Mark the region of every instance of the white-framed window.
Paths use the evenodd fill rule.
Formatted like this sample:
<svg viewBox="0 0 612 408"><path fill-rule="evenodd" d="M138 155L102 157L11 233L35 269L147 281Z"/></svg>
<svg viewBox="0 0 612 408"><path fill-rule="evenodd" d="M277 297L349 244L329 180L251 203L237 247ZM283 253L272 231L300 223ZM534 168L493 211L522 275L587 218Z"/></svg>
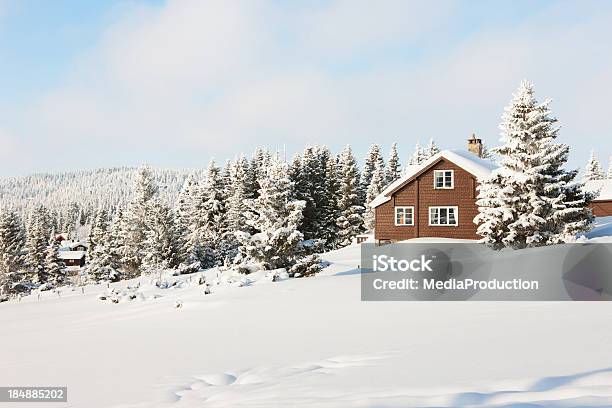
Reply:
<svg viewBox="0 0 612 408"><path fill-rule="evenodd" d="M429 207L429 226L458 226L458 206L436 206L434 207Z"/></svg>
<svg viewBox="0 0 612 408"><path fill-rule="evenodd" d="M434 189L454 189L454 170L434 170Z"/></svg>
<svg viewBox="0 0 612 408"><path fill-rule="evenodd" d="M414 207L410 206L395 206L395 226L414 226Z"/></svg>

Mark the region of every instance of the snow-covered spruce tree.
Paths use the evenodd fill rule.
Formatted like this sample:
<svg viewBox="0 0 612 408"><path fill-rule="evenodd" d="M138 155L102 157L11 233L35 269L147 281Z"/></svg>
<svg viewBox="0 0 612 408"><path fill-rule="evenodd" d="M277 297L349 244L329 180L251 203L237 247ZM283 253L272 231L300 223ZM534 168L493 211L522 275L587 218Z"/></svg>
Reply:
<svg viewBox="0 0 612 408"><path fill-rule="evenodd" d="M368 205L384 190L385 186L383 169L377 167L374 172L371 181L370 186L368 187L365 205L366 208L364 216L364 222L366 230L370 232L374 231L375 223L375 214L374 209Z"/></svg>
<svg viewBox="0 0 612 408"><path fill-rule="evenodd" d="M177 267L179 263L177 253L177 241L173 215L171 211L166 205L162 204L158 198L153 198L148 204L147 228L145 233L144 250L144 254L142 262L142 268L148 272L152 272Z"/></svg>
<svg viewBox="0 0 612 408"><path fill-rule="evenodd" d="M253 196L256 197L258 193L260 187L257 181L265 177L268 165L271 159L271 155L269 151L264 149L260 147L257 147L252 157L250 164L249 177L250 175L250 191Z"/></svg>
<svg viewBox="0 0 612 408"><path fill-rule="evenodd" d="M66 278L66 264L60 259L59 254L60 242L56 240L54 234L52 234L49 240L45 253L45 263L44 267L45 271L48 276L48 281L52 286L56 287L64 283Z"/></svg>
<svg viewBox="0 0 612 408"><path fill-rule="evenodd" d="M609 166L607 171L607 175L606 178L608 179L612 179L612 156L610 156L609 161Z"/></svg>
<svg viewBox="0 0 612 408"><path fill-rule="evenodd" d="M325 248L329 250L336 249L338 240L338 226L336 222L339 216L339 210L338 206L339 196L339 186L337 158L332 156L328 150L329 156L326 161L324 182L325 198L322 210L323 212L323 227L319 234L321 239L325 239Z"/></svg>
<svg viewBox="0 0 612 408"><path fill-rule="evenodd" d="M391 147L390 154L389 152L389 157L386 168L385 180L387 185L391 183L400 178L401 174L401 165L399 159L397 148L397 143L394 142Z"/></svg>
<svg viewBox="0 0 612 408"><path fill-rule="evenodd" d="M359 174L355 160L351 148L348 144L338 157L338 181L339 185L338 210L338 217L336 221L338 228L338 238L337 245L340 247L351 245L354 237L364 231L364 223L363 216L364 208L359 197Z"/></svg>
<svg viewBox="0 0 612 408"><path fill-rule="evenodd" d="M103 240L107 233L109 226L110 222L108 213L106 209L100 208L96 213L93 223L90 230L89 239L88 256L91 257L97 245L103 242Z"/></svg>
<svg viewBox="0 0 612 408"><path fill-rule="evenodd" d="M223 250L225 254L224 264L239 263L243 260L239 258L239 244L235 234L237 232L253 232L252 228L247 224L247 214L249 210L248 200L252 199L253 195L250 189L251 184L249 172L249 161L241 154L235 161L230 172L230 178L228 184L232 187L226 189L227 197L226 231L222 238Z"/></svg>
<svg viewBox="0 0 612 408"><path fill-rule="evenodd" d="M376 144L372 144L367 154L365 159L360 181L359 186L359 196L362 203L366 201L367 190L371 182L372 177L374 172L377 167L384 169L385 165L380 146Z"/></svg>
<svg viewBox="0 0 612 408"><path fill-rule="evenodd" d="M45 258L48 239L52 231L50 218L48 210L43 206L38 206L31 213L28 221L26 245L26 262L30 273L29 280L34 283L41 284L47 282L48 276L45 270Z"/></svg>
<svg viewBox="0 0 612 408"><path fill-rule="evenodd" d="M253 197L252 191L248 190L251 187L249 177L249 164L244 155L240 155L234 164L230 176L230 183L232 187L227 204L227 227L229 231L248 231L248 227L246 223L246 214L248 210L247 201Z"/></svg>
<svg viewBox="0 0 612 408"><path fill-rule="evenodd" d="M427 155L425 150L421 147L420 142L417 141L414 152L410 159L409 164L411 166L419 165L427 159Z"/></svg>
<svg viewBox="0 0 612 408"><path fill-rule="evenodd" d="M495 159L494 155L486 144L483 143L482 145L481 158L484 159L491 160L489 161L495 162L494 158Z"/></svg>
<svg viewBox="0 0 612 408"><path fill-rule="evenodd" d="M304 235L304 239L309 240L313 240L319 238L325 227L325 216L324 209L327 203L327 199L325 187L325 171L326 163L330 155L326 148L322 148L318 146L308 146L304 151L302 157L302 162L301 183L298 184L299 188L296 192L296 198L305 202L305 206L303 210L303 219L299 229Z"/></svg>
<svg viewBox="0 0 612 408"><path fill-rule="evenodd" d="M477 203L480 212L474 221L479 224L477 232L484 238L480 241L494 248L511 247L516 249L528 247L548 245L570 241L576 234L590 229L593 219L588 203L593 197L583 192L581 183L575 182L577 171L567 171L563 169L569 153L569 146L555 142L559 130L554 124L558 121L550 115L549 101L540 104L535 100L532 83L523 81L509 106L505 110L500 126L503 145L493 150L500 156L500 167L492 172L491 176L481 182Z"/></svg>
<svg viewBox="0 0 612 408"><path fill-rule="evenodd" d="M175 225L177 240L176 246L177 248L177 257L180 263L189 264L195 260L190 259L191 253L189 240L191 228L194 222L195 211L194 202L197 189L197 184L194 173L188 175L184 182L178 197L178 200L174 212Z"/></svg>
<svg viewBox="0 0 612 408"><path fill-rule="evenodd" d="M436 144L433 138L430 138L429 141L427 148L425 149L424 160L426 160L432 157L436 154L440 152L439 148Z"/></svg>
<svg viewBox="0 0 612 408"><path fill-rule="evenodd" d="M594 151L592 149L590 157L585 168L585 173L583 177L583 181L599 180L604 179L604 174L603 169L601 164L595 155Z"/></svg>
<svg viewBox="0 0 612 408"><path fill-rule="evenodd" d="M263 269L270 270L281 268L287 268L293 265L299 255L303 234L297 229L302 220L302 211L305 205L303 201L292 200L293 182L289 179L287 164L278 157L274 157L269 164L265 175L257 181L260 186L257 198L249 200L250 214L248 221L249 225L258 232L251 234L247 232L236 232L237 237L241 244L241 251L245 254L247 259L260 265Z"/></svg>
<svg viewBox="0 0 612 408"><path fill-rule="evenodd" d="M289 177L293 184L293 188L292 190L293 194L292 198L298 200L302 197L306 195L306 193L303 181L303 173L302 158L300 154L296 153L293 157L288 167L288 173Z"/></svg>
<svg viewBox="0 0 612 408"><path fill-rule="evenodd" d="M87 276L89 281L96 283L103 281L110 281L114 282L119 280L121 276L119 269L118 258L114 252L113 243L111 239L115 224L111 222L109 230L107 230L98 242L94 249L91 253L87 267Z"/></svg>
<svg viewBox="0 0 612 408"><path fill-rule="evenodd" d="M221 182L223 186L223 193L224 197L229 197L232 193L233 187L231 184L231 175L233 171L233 168L235 164L232 160L228 159L225 162L223 167L221 171Z"/></svg>
<svg viewBox="0 0 612 408"><path fill-rule="evenodd" d="M0 214L0 296L6 296L12 292L12 286L25 278L24 273L24 260L22 252L25 244L25 236L22 222L16 212L8 210L3 210Z"/></svg>
<svg viewBox="0 0 612 408"><path fill-rule="evenodd" d="M140 269L145 251L145 242L146 238L148 213L150 208L149 204L152 199L157 196L158 188L149 166L140 166L135 184L135 194L133 199L129 204L123 218L122 223L123 230L121 234L123 238L121 256L121 264L128 276L136 276L141 273Z"/></svg>
<svg viewBox="0 0 612 408"><path fill-rule="evenodd" d="M110 281L115 282L121 280L124 276L121 263L123 248L123 242L125 242L123 235L127 230L124 224L125 220L123 208L119 206L115 215L104 234L100 238L94 250L91 254L87 268L88 279L95 283L102 281Z"/></svg>
<svg viewBox="0 0 612 408"><path fill-rule="evenodd" d="M227 224L224 192L224 188L219 167L217 167L214 161L211 161L208 167L206 177L198 186L194 202L195 215L191 231L190 240L190 244L195 257L200 261L202 268L210 268L219 265L224 261L225 255L223 250L222 239L227 230Z"/></svg>

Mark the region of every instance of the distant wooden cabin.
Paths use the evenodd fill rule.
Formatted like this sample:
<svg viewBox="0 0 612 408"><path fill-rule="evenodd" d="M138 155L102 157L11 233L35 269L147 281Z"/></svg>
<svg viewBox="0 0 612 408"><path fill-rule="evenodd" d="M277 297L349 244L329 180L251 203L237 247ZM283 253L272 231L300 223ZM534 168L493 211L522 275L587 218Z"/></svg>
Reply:
<svg viewBox="0 0 612 408"><path fill-rule="evenodd" d="M84 267L85 263L86 251L78 250L64 250L59 252L59 258L64 262L67 267Z"/></svg>
<svg viewBox="0 0 612 408"><path fill-rule="evenodd" d="M70 251L85 251L85 253L88 249L88 245L82 242L75 242L68 245L68 246L70 249Z"/></svg>
<svg viewBox="0 0 612 408"><path fill-rule="evenodd" d="M606 179L602 180L594 180L586 182L586 189L596 194L591 206L593 213L596 217L612 216L612 179Z"/></svg>

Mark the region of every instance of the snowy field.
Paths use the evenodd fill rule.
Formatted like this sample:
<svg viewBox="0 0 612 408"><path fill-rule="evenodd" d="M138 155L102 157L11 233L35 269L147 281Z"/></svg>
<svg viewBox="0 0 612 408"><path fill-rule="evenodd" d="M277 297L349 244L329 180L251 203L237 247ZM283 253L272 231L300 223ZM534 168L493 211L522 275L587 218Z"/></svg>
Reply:
<svg viewBox="0 0 612 408"><path fill-rule="evenodd" d="M39 407L412 407L474 406L479 407L531 407L612 406L612 303L548 302L529 303L479 302L360 302L360 276L355 272L359 259L359 247L350 247L322 256L333 264L317 277L273 282L262 273L236 279L221 275L211 294L205 296L196 276L165 277L176 285L163 289L151 285L151 278L142 278L140 288L129 290L135 281L110 284L117 292L118 303L97 298L107 290L106 285L85 287L85 293L68 291L57 294L45 292L39 301L36 295L0 305L1 346L0 351L0 385L68 385L69 403L35 404ZM216 271L207 271L209 283L216 279ZM24 404L3 404L16 407Z"/></svg>

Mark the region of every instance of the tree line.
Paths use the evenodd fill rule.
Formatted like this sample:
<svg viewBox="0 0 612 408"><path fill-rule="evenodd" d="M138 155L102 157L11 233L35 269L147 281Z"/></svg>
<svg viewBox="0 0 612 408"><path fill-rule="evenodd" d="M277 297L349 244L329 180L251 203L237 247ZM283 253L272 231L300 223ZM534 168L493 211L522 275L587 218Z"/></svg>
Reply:
<svg viewBox="0 0 612 408"><path fill-rule="evenodd" d="M87 278L94 282L128 279L145 273L172 268L183 274L217 266L233 266L246 273L256 266L266 269L286 268L293 276L304 276L318 271L319 260L315 253L350 245L356 235L373 229L374 216L367 204L402 174L397 145L393 144L385 161L379 144L370 147L361 170L349 145L335 156L326 146L308 146L288 162L268 150L258 148L249 160L243 154L220 167L212 160L206 170L194 172L185 177L182 187L172 204L163 199L154 170L145 165L139 168L134 180L130 199L116 205L102 204L88 215L86 222L78 205L68 206L69 212L62 218L71 220L63 225L56 214L41 204L30 211L23 223L18 211L5 209L0 219L0 287L3 293L26 291L39 285L56 286L66 281L65 269L58 255L59 245L54 234L71 223L89 225ZM432 139L426 149L418 144L406 167L420 163L440 151Z"/></svg>

